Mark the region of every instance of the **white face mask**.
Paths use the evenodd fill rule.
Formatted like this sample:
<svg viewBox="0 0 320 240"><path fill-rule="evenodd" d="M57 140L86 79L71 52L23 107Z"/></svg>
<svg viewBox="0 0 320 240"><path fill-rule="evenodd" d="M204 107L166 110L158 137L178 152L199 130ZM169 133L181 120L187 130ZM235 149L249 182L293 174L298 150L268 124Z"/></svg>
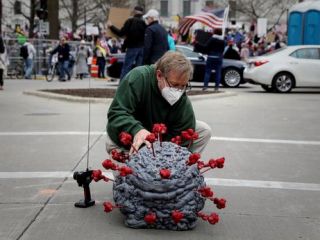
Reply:
<svg viewBox="0 0 320 240"><path fill-rule="evenodd" d="M180 90L175 88L165 87L161 90L161 92L162 96L166 99L171 106L175 104L180 98L183 94L184 92Z"/></svg>

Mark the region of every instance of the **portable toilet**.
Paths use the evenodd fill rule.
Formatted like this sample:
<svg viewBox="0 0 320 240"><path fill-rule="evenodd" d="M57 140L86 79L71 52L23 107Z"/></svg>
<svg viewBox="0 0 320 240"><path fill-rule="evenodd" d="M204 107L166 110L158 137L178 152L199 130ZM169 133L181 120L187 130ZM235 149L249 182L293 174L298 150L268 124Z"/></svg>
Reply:
<svg viewBox="0 0 320 240"><path fill-rule="evenodd" d="M288 45L320 45L320 0L314 1L306 1L295 5L291 8L289 12L288 29Z"/></svg>

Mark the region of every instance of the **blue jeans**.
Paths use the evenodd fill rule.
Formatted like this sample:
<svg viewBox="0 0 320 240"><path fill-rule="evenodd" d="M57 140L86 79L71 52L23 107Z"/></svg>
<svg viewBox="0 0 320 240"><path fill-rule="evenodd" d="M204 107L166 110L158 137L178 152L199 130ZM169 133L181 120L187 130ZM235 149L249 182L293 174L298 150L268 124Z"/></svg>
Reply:
<svg viewBox="0 0 320 240"><path fill-rule="evenodd" d="M207 88L211 78L211 73L214 68L215 71L215 87L216 89L219 88L220 83L221 79L222 61L223 61L222 58L208 56L206 63L205 72L204 83L204 87Z"/></svg>
<svg viewBox="0 0 320 240"><path fill-rule="evenodd" d="M138 66L142 65L143 61L143 47L139 48L128 48L126 52L125 58L121 73L120 80L122 80L128 72L132 69L134 65L137 66Z"/></svg>
<svg viewBox="0 0 320 240"><path fill-rule="evenodd" d="M68 78L70 78L69 67L69 61L67 60L63 61L59 61L59 71L60 77L59 75L59 80L64 80L65 76L65 72L67 74Z"/></svg>
<svg viewBox="0 0 320 240"><path fill-rule="evenodd" d="M25 73L24 77L27 79L31 79L31 76L33 68L33 60L31 58L27 58L26 60L25 58L24 73Z"/></svg>
<svg viewBox="0 0 320 240"><path fill-rule="evenodd" d="M105 76L104 72L105 72L106 61L104 57L99 57L97 58L98 72L98 78L104 78Z"/></svg>

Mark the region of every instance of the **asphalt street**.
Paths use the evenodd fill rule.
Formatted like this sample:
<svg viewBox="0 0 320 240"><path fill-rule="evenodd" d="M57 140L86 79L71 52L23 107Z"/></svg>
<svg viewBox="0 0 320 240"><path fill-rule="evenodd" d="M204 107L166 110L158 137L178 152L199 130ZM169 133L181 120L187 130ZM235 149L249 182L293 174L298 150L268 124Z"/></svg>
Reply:
<svg viewBox="0 0 320 240"><path fill-rule="evenodd" d="M107 200L112 201L112 185L100 182L91 184L92 197L96 200L96 205L87 209L77 209L72 204L82 198L83 192L72 178L72 172L86 169L86 155L88 135L88 103L51 99L23 94L23 91L52 88L87 88L90 82L86 79L63 83L38 80L5 80L5 90L0 93L0 240L47 240L66 239L70 240L101 239L116 240L120 239L141 240L147 239L256 240L284 240L303 239L316 240L320 239L320 128L319 121L320 89L298 89L289 94L266 93L258 86L247 84L237 89L221 89L234 94L223 97L208 98L192 101L197 118L206 122L212 127L213 136L201 159L205 160L221 156L226 158L225 168L205 173L206 180L213 188L217 196L227 198L227 208L217 211L221 218L219 224L211 225L199 220L197 227L191 231L181 232L157 230L131 229L124 226L122 214L116 210L108 214L104 213L102 203ZM107 120L108 104L102 103L91 103L90 168L101 168L101 162L106 158L104 133ZM91 87L116 87L116 83L96 80L91 80ZM210 212L215 209L211 203L207 201L205 211Z"/></svg>

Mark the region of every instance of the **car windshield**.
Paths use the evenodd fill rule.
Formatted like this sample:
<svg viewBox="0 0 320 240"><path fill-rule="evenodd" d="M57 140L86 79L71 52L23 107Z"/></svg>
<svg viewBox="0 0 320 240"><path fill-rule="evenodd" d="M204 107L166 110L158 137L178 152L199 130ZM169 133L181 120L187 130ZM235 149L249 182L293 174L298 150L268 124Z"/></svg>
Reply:
<svg viewBox="0 0 320 240"><path fill-rule="evenodd" d="M195 52L192 52L194 51L190 48L180 46L176 46L177 51L181 52L182 53L186 56L190 58L198 58L199 56L199 54Z"/></svg>

